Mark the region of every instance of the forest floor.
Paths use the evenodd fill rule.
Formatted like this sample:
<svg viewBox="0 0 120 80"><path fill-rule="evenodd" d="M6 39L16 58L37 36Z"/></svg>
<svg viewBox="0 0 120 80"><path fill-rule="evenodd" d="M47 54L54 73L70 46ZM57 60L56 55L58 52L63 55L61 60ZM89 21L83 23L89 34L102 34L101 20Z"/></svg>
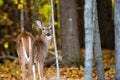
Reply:
<svg viewBox="0 0 120 80"><path fill-rule="evenodd" d="M12 61L12 62L8 60L4 60L4 63L2 64L0 64L0 80L22 80L20 76L21 76L20 66L18 62L18 60ZM114 79L115 77L115 73L114 62L115 60L114 55L114 51L112 50L103 50L103 60L104 64L105 76L105 80L116 80ZM84 80L84 68L82 66L79 68L70 67L72 68L65 67L61 68L60 69L61 80ZM52 66L48 68L44 68L44 80L57 80L56 75L56 69L54 65L52 65ZM96 72L97 73L95 68L93 65L93 75L92 73L93 79L91 80L97 80L97 76ZM84 54L84 50L82 50L83 56Z"/></svg>

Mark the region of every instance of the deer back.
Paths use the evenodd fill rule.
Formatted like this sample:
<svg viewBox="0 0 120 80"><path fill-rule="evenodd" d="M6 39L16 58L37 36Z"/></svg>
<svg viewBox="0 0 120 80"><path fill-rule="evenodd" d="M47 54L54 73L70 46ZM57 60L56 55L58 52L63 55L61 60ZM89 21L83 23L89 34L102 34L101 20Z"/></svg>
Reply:
<svg viewBox="0 0 120 80"><path fill-rule="evenodd" d="M29 52L29 48L31 45L31 48L34 42L34 37L31 33L27 32L23 32L19 34L16 40L16 47L18 55L18 56L23 55L22 52L23 45L24 43L25 49L25 50L28 56L29 56L30 50ZM29 39L31 39L31 44L30 46L29 43ZM22 41L23 39L23 42Z"/></svg>

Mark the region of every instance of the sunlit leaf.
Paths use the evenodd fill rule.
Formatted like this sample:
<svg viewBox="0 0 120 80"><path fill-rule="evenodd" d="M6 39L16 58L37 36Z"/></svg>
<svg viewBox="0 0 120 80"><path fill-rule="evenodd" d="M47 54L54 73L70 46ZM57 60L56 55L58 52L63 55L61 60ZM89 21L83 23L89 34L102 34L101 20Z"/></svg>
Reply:
<svg viewBox="0 0 120 80"><path fill-rule="evenodd" d="M4 44L4 48L6 48L6 50L9 46L8 42L7 42L5 43Z"/></svg>
<svg viewBox="0 0 120 80"><path fill-rule="evenodd" d="M18 9L19 9L23 8L23 4L18 4Z"/></svg>
<svg viewBox="0 0 120 80"><path fill-rule="evenodd" d="M7 15L5 15L4 14L3 19L7 19Z"/></svg>
<svg viewBox="0 0 120 80"><path fill-rule="evenodd" d="M18 0L14 0L12 1L16 4L18 4Z"/></svg>
<svg viewBox="0 0 120 80"><path fill-rule="evenodd" d="M20 3L24 3L26 1L24 0L20 0Z"/></svg>

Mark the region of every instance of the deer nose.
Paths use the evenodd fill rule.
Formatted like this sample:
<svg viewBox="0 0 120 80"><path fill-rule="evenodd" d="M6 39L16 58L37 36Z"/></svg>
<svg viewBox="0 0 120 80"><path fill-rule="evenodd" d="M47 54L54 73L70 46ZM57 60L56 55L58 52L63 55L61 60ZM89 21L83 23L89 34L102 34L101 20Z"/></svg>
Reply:
<svg viewBox="0 0 120 80"><path fill-rule="evenodd" d="M52 34L48 33L45 35L49 36Z"/></svg>

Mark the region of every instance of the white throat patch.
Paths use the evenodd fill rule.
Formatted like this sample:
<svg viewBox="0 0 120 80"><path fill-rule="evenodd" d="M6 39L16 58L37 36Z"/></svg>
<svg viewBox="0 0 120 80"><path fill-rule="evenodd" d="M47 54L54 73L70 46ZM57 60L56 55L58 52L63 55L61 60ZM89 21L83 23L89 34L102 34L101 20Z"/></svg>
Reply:
<svg viewBox="0 0 120 80"><path fill-rule="evenodd" d="M46 36L47 41L48 40L51 40L51 36Z"/></svg>

